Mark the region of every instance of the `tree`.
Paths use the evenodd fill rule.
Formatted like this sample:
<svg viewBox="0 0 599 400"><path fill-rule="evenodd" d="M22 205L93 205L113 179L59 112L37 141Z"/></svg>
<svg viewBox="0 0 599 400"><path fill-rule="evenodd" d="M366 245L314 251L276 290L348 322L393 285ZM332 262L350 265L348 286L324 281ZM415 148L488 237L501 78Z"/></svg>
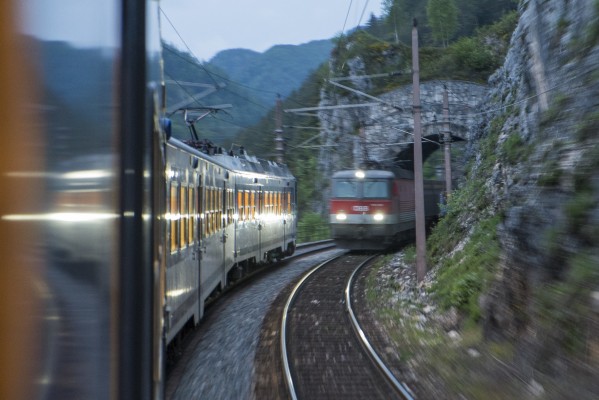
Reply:
<svg viewBox="0 0 599 400"><path fill-rule="evenodd" d="M444 47L447 47L449 41L457 31L458 25L458 11L454 0L428 0L427 9L426 9L429 25L431 27L433 39L438 42L441 42Z"/></svg>

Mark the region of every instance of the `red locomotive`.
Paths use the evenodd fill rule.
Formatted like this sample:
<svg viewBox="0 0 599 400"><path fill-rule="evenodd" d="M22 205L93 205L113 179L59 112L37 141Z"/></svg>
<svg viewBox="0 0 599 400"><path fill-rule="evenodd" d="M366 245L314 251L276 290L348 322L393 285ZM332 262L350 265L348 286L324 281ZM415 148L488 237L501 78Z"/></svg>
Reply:
<svg viewBox="0 0 599 400"><path fill-rule="evenodd" d="M348 170L336 172L332 178L332 189L330 201L330 220L332 237L340 248L356 250L378 250L387 248L414 236L415 226L415 209L413 172L398 169L393 172L386 170ZM424 187L425 217L428 225L439 216L439 200L444 188L443 181L425 180Z"/></svg>

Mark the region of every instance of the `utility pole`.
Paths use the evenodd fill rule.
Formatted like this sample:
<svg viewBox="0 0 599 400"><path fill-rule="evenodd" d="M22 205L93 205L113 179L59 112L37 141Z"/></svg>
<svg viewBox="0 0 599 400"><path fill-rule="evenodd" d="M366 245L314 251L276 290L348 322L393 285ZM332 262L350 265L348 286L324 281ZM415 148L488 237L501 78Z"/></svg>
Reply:
<svg viewBox="0 0 599 400"><path fill-rule="evenodd" d="M422 155L421 111L420 96L419 69L419 56L418 39L417 20L414 18L412 33L412 50L413 72L413 104L414 126L414 172L415 218L416 244L416 265L417 279L419 283L423 281L427 269L426 262L426 244L425 221Z"/></svg>
<svg viewBox="0 0 599 400"><path fill-rule="evenodd" d="M277 94L276 106L275 123L275 142L276 158L278 163L284 163L284 142L282 124L282 103L281 98L279 94Z"/></svg>
<svg viewBox="0 0 599 400"><path fill-rule="evenodd" d="M447 85L444 85L443 100L443 111L444 121L443 125L444 133L444 152L445 170L446 190L446 194L447 198L451 193L452 189L452 181L451 158L451 138L449 122L448 94Z"/></svg>

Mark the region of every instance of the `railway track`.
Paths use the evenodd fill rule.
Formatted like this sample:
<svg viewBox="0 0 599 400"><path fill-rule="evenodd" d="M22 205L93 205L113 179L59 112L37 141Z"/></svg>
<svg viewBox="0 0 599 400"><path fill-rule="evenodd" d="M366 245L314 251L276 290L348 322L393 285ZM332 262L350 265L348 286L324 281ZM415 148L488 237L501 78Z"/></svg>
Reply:
<svg viewBox="0 0 599 400"><path fill-rule="evenodd" d="M338 253L332 240L299 244L294 255L269 265L257 269L247 276L229 287L211 301L204 318L198 327L188 330L176 348L169 349L170 357L167 367L166 399L199 398L248 398L251 389L248 383L251 378L252 365L246 363L253 361L253 345L260 333L260 326L269 305L279 292L317 263ZM240 309L245 310L242 316L239 315ZM232 379L237 383L231 384Z"/></svg>
<svg viewBox="0 0 599 400"><path fill-rule="evenodd" d="M360 255L345 255L330 260L313 269L300 280L291 293L284 308L281 326L281 346L282 366L285 371L285 379L291 399L328 399L332 398L357 399L413 399L412 395L406 387L396 379L378 355L361 328L352 307L351 288L358 270L375 257Z"/></svg>

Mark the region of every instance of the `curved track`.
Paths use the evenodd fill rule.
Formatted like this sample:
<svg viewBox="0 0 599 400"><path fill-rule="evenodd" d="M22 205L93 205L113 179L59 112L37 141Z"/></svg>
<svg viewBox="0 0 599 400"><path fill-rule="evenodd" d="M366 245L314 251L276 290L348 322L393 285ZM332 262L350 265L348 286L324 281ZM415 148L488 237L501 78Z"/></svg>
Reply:
<svg viewBox="0 0 599 400"><path fill-rule="evenodd" d="M213 399L250 398L253 390L253 364L263 319L268 313L269 308L278 295L316 264L339 253L330 240L300 245L294 255L264 268L262 272L256 273L235 285L225 294L212 303L197 329L191 330L189 335L181 342L180 353L169 369L166 387L166 399L208 398ZM270 391L269 396L262 396L254 398L275 398ZM283 388L281 398L286 395Z"/></svg>
<svg viewBox="0 0 599 400"><path fill-rule="evenodd" d="M291 399L363 398L376 399L411 399L410 393L391 374L366 339L351 308L349 286L358 269L374 258L362 255L348 255L327 261L314 269L297 284L286 304L281 329L282 360Z"/></svg>

